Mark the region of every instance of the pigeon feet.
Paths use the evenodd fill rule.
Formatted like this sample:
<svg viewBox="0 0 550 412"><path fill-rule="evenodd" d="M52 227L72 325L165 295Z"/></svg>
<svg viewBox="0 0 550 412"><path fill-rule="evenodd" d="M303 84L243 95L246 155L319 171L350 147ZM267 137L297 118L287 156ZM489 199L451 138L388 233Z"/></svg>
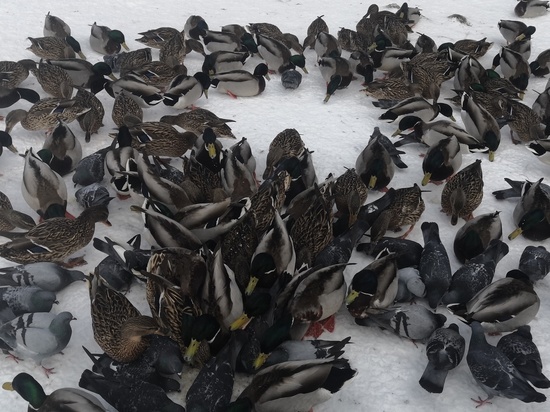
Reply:
<svg viewBox="0 0 550 412"><path fill-rule="evenodd" d="M471 398L471 400L477 404L476 407L476 409L486 404L491 404L493 403L488 400L492 398L490 398L484 399L486 400L480 399L482 398L478 396L478 399Z"/></svg>

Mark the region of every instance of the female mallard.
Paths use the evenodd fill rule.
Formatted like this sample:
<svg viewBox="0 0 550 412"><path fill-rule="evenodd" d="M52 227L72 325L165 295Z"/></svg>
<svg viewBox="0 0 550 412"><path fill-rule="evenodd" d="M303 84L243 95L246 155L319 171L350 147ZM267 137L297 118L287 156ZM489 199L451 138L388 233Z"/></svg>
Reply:
<svg viewBox="0 0 550 412"><path fill-rule="evenodd" d="M361 178L369 190L383 190L392 180L394 173L394 166L390 156L386 149L378 139L372 139L359 155L356 161L355 168L356 172Z"/></svg>
<svg viewBox="0 0 550 412"><path fill-rule="evenodd" d="M127 116L124 122L127 124L129 131L133 138L132 146L146 155L176 157L180 157L193 147L197 137L193 132L180 132L171 125L161 122L133 122L134 118L130 120Z"/></svg>
<svg viewBox="0 0 550 412"><path fill-rule="evenodd" d="M257 36L258 50L259 54L264 60L271 71L281 73L290 68L300 67L307 74L307 70L305 67L305 59L303 55L292 55L288 47L283 43L270 37L258 34Z"/></svg>
<svg viewBox="0 0 550 412"><path fill-rule="evenodd" d="M112 30L106 26L98 26L95 21L91 27L91 31L89 39L91 48L96 52L103 55L111 55L120 52L122 46L125 50L129 50L125 42L124 34L118 30Z"/></svg>
<svg viewBox="0 0 550 412"><path fill-rule="evenodd" d="M103 126L103 119L105 112L102 102L91 92L79 86L75 88L78 90L74 98L76 100L84 107L88 107L91 109L76 118L81 128L85 133L85 141L89 142L91 138L91 135L97 133L99 129Z"/></svg>
<svg viewBox="0 0 550 412"><path fill-rule="evenodd" d="M149 47L154 48L160 49L164 43L175 35L179 33L179 30L171 27L158 27L160 28L153 29L138 33L142 37L135 40L144 44Z"/></svg>
<svg viewBox="0 0 550 412"><path fill-rule="evenodd" d="M478 159L473 163L467 166L451 177L443 189L441 196L441 201L442 211L448 215L451 215L451 224L456 226L459 216L465 220L469 220L473 218L473 212L481 203L483 196L483 187L484 185L481 166L481 160Z"/></svg>
<svg viewBox="0 0 550 412"><path fill-rule="evenodd" d="M143 111L139 104L136 101L136 100L130 97L128 92L124 91L120 91L116 96L114 101L112 110L111 117L116 126L120 128L120 127L124 125L124 120L125 116L129 115L133 118L138 118L141 122L143 119Z"/></svg>
<svg viewBox="0 0 550 412"><path fill-rule="evenodd" d="M453 49L472 56L477 59L485 55L490 47L492 46L493 42L487 42L485 38L478 40L465 39L455 42Z"/></svg>
<svg viewBox="0 0 550 412"><path fill-rule="evenodd" d="M416 86L411 84L408 80L403 77L398 77L396 78L392 78L382 81L375 81L368 83L362 91L373 98L379 100L395 100L399 101L413 97L416 95L417 90Z"/></svg>
<svg viewBox="0 0 550 412"><path fill-rule="evenodd" d="M205 73L201 71L196 73L192 76L182 75L176 76L170 83L165 92L163 101L165 105L173 107L177 109L181 109L189 107L194 107L194 103L203 95L208 99L208 89L210 85L210 77Z"/></svg>
<svg viewBox="0 0 550 412"><path fill-rule="evenodd" d="M350 367L349 362L345 359L321 359L319 360L295 361L285 362L268 367L257 373L251 383L243 390L238 399L228 406L227 412L246 412L251 411L264 412L290 410L298 412L305 412L310 411L312 407L328 400L334 393L338 392L347 381L354 377L357 372Z"/></svg>
<svg viewBox="0 0 550 412"><path fill-rule="evenodd" d="M473 98L465 91L462 96L461 105L461 115L466 131L481 141L489 150L489 161L494 161L495 152L499 147L501 135L500 131L500 127L495 118L484 108L475 102Z"/></svg>
<svg viewBox="0 0 550 412"><path fill-rule="evenodd" d="M72 36L68 36L64 38L52 37L28 38L32 44L27 49L42 59L53 59L74 58L76 52L82 59L86 59L85 55L82 53L80 45Z"/></svg>
<svg viewBox="0 0 550 412"><path fill-rule="evenodd" d="M234 120L221 118L209 110L201 108L197 108L194 110L181 113L175 116L164 116L159 120L162 122L178 126L186 130L194 133L201 136L208 127L212 128L216 136L235 139L235 137L227 123L234 122Z"/></svg>
<svg viewBox="0 0 550 412"><path fill-rule="evenodd" d="M60 18L56 16L52 15L48 12L45 18L43 33L45 37L51 36L55 37L64 38L71 35L71 30L68 24L66 23Z"/></svg>
<svg viewBox="0 0 550 412"><path fill-rule="evenodd" d="M82 106L76 99L45 98L38 101L30 108L28 112L22 109L16 109L9 112L5 119L6 123L6 130L8 134L19 121L24 129L33 131L38 130L46 130L56 126L60 120L69 123L73 121L79 116L90 110L90 108Z"/></svg>
<svg viewBox="0 0 550 412"><path fill-rule="evenodd" d="M151 48L142 48L127 52L121 52L117 54L103 57L104 62L109 65L114 72L119 72L121 76L123 76L135 70L139 70L145 64L152 62L152 55Z"/></svg>
<svg viewBox="0 0 550 412"><path fill-rule="evenodd" d="M31 71L44 91L53 97L69 99L73 94L72 80L68 73L60 67L48 64L45 62L41 61L35 69L31 69Z"/></svg>
<svg viewBox="0 0 550 412"><path fill-rule="evenodd" d="M528 239L538 241L544 240L550 237L550 191L547 186L543 185L541 177L537 182L533 183L528 182L523 185L521 198L514 210L513 215L514 224L518 227L507 237L511 240L521 234Z"/></svg>
<svg viewBox="0 0 550 412"><path fill-rule="evenodd" d="M264 180L270 177L279 162L286 158L295 157L300 157L305 151L305 145L300 136L300 133L295 129L286 129L277 134L270 144L266 160L266 168L263 175Z"/></svg>
<svg viewBox="0 0 550 412"><path fill-rule="evenodd" d="M162 46L159 53L159 61L160 61L172 67L183 64L186 53L187 48L185 43L184 32L182 31L165 42Z"/></svg>
<svg viewBox="0 0 550 412"><path fill-rule="evenodd" d="M510 128L512 141L515 144L522 142L524 143L545 138L545 125L541 123L541 119L537 113L529 107L521 102L515 101L508 99L508 111L507 115L508 121L507 123Z"/></svg>
<svg viewBox="0 0 550 412"><path fill-rule="evenodd" d="M75 220L63 217L48 219L26 232L15 234L13 240L0 246L0 256L11 261L24 264L45 261L61 261L75 252L83 248L92 240L96 222L103 222L110 225L108 218L109 213L106 205L102 205L85 209Z"/></svg>
<svg viewBox="0 0 550 412"><path fill-rule="evenodd" d="M248 97L255 96L261 93L265 90L265 79L269 79L267 64L261 63L256 66L253 74L244 70L236 70L224 73L217 74L212 78L211 83L212 87L216 88L221 93L226 93L232 97Z"/></svg>
<svg viewBox="0 0 550 412"><path fill-rule="evenodd" d="M341 218L343 216L348 217L348 227L354 223L360 208L365 202L367 200L368 192L367 187L354 168L345 170L347 171L336 178L332 191L334 195L336 207Z"/></svg>
<svg viewBox="0 0 550 412"><path fill-rule="evenodd" d="M17 62L13 61L0 61L0 85L8 89L12 89L16 88L27 78L29 74L29 70L36 67L36 62L30 59L26 59Z"/></svg>
<svg viewBox="0 0 550 412"><path fill-rule="evenodd" d="M39 214L42 218L47 219L55 217L64 217L66 213L67 197L67 190L65 182L59 174L51 169L51 167L43 161L29 149L25 155L25 162L21 186L21 190L23 197L29 206Z"/></svg>
<svg viewBox="0 0 550 412"><path fill-rule="evenodd" d="M109 287L96 270L89 281L89 289L92 323L94 338L103 351L114 360L120 362L130 362L136 359L148 346L147 335L160 334L160 328L152 317L142 315L123 294Z"/></svg>
<svg viewBox="0 0 550 412"><path fill-rule="evenodd" d="M315 43L315 39L320 32L324 32L328 33L329 31L328 25L326 23L323 19L322 16L318 16L308 27L307 31L307 35L303 43L303 49L309 48L313 48Z"/></svg>
<svg viewBox="0 0 550 412"><path fill-rule="evenodd" d="M20 212L14 211L9 197L0 191L0 231L12 231L16 227L20 227L28 230L35 225L34 220L30 217ZM12 286L18 286L17 284Z"/></svg>
<svg viewBox="0 0 550 412"><path fill-rule="evenodd" d="M29 409L40 412L52 412L56 411L77 412L104 412L106 410L99 400L88 392L80 389L72 388L61 388L54 391L49 395L46 395L42 386L30 375L26 373L20 373L15 376L11 382L7 382L2 385L3 390L14 390L24 399L29 403Z"/></svg>

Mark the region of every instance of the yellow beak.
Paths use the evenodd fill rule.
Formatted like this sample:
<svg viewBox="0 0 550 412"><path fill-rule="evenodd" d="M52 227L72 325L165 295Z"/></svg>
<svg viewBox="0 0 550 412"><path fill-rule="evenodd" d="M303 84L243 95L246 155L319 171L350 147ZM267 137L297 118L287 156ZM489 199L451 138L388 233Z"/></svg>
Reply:
<svg viewBox="0 0 550 412"><path fill-rule="evenodd" d="M359 296L359 292L352 290L347 296L345 301L346 305L349 305L354 302L357 297Z"/></svg>
<svg viewBox="0 0 550 412"><path fill-rule="evenodd" d="M428 172L427 174L426 172L421 183L423 185L421 186L426 186L429 182L431 178L431 173Z"/></svg>
<svg viewBox="0 0 550 412"><path fill-rule="evenodd" d="M509 240L512 240L519 236L523 231L521 228L518 228L512 232L508 237Z"/></svg>

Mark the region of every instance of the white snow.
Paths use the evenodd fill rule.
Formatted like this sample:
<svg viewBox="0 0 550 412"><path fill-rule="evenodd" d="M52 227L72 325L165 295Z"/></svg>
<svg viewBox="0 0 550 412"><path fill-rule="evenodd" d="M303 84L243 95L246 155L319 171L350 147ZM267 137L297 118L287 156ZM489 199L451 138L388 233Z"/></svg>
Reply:
<svg viewBox="0 0 550 412"><path fill-rule="evenodd" d="M182 28L188 16L195 14L203 16L213 31L229 23L271 22L304 40L308 24L322 14L334 36L341 27L353 29L371 3L359 1L297 0L261 1L243 0L232 2L220 0L185 2L174 0L95 1L63 2L47 0L3 0L2 5L0 60L17 60L36 57L26 49L29 45L28 36L41 37L45 14L49 11L69 24L89 61L100 61L101 57L90 49L88 38L92 22L122 30L131 49L143 47L135 40L138 32L162 26ZM261 96L235 100L211 90L208 100L202 98L196 103L222 117L236 120L232 127L237 139L246 136L257 159L257 175L262 176L268 144L284 128L296 128L312 154L319 180L331 173L338 175L354 165L357 155L365 146L375 126L389 136L397 127L377 120L381 113L361 91L361 84L354 80L346 90L338 90L328 103L324 104L325 84L315 63L315 51L306 50L308 75L304 75L301 86L295 91L283 89L279 75L274 75ZM335 333L322 335L326 339L340 339L351 335L354 344L346 347L346 354L358 375L329 401L315 408L316 412L341 410L354 411L456 411L473 410L475 405L469 398L487 397L473 379L464 359L457 369L449 373L444 391L441 395L429 394L419 386L418 381L426 364L425 348L375 328L358 327L344 307L338 313ZM493 57L505 43L497 28L499 19L517 19L513 11L516 0L463 0L459 2L424 0L412 0L408 5L422 8L422 17L409 36L414 45L419 32L429 35L439 44L464 38L479 39L485 37L495 44L480 61L489 68ZM60 387L77 387L81 371L92 366L80 347L84 345L93 352L99 349L92 336L87 287L79 282L59 293L55 312L70 310L78 320L72 322L73 336L63 355L57 355L45 361L45 366L55 368L56 373L47 379L41 369L30 360L18 363L1 357L0 379L3 383L22 371L29 372L42 383L47 394ZM465 154L463 166L481 157L485 184L483 202L474 215L501 210L504 237L514 229L512 220L513 200L496 201L490 192L508 187L503 178L536 180L549 174L549 166L539 162L524 146L511 144L509 128L505 127L495 161L491 164L483 154ZM95 237L108 236L117 241L126 241L142 228L141 216L129 211L130 202L114 199L110 205L112 228L97 224ZM23 159L5 150L0 160L0 189L11 198L14 208L34 215L20 195ZM459 266L452 251L452 243L459 226L451 227L449 218L440 212L440 195L443 187L430 184L423 196L427 206L421 221L438 221L442 239L450 255L453 273ZM537 318L531 323L534 340L539 347L544 364L550 369L550 342L549 317L550 279L535 285L542 302ZM407 187L422 180L420 146L410 145L402 157L410 168L396 171L390 187ZM87 145L76 121L70 127L81 140L85 156L109 143L108 133L114 126L110 117L112 99L103 91L99 95L107 110L103 126ZM549 15L524 21L537 27L532 43L531 60L549 46ZM511 251L497 266L496 280L517 266L523 249L532 242L519 238L508 242ZM517 400L496 398L482 410L517 411L544 411L549 407L544 404L524 404ZM22 154L29 147L40 148L45 138L41 132L28 132L18 125L13 131L14 144ZM27 403L16 394L1 391L0 409L8 411L25 410ZM128 296L141 310L148 312L143 286L135 283ZM81 269L87 274L104 256L89 244L84 250L88 264ZM530 106L536 97L534 90L542 91L547 79L531 78L524 102ZM143 111L145 120L158 120L162 114L178 112L163 105ZM346 280L371 261L354 253L351 261L359 263L346 269ZM200 69L203 57L193 52L184 61L191 75ZM69 211L76 215L82 211L75 198L70 174L66 179L69 190ZM172 397L182 402L195 373L185 370L182 378L183 390ZM468 26L446 17L454 13L463 14L472 25ZM44 96L32 74L21 86L34 88ZM423 244L419 223L408 237ZM0 110L4 117L14 107L28 108L29 102L18 102L16 106ZM443 85L442 98L451 96L452 81ZM247 62L246 68L252 71L259 61L256 57ZM460 330L468 341L470 333L468 326L460 324ZM239 376L235 396L247 380ZM368 202L382 195L377 192L370 192ZM0 258L0 267L15 265ZM223 138L225 147L235 143ZM451 322L456 320L443 309ZM459 112L455 109L455 116L460 124ZM497 338L489 338L496 345Z"/></svg>

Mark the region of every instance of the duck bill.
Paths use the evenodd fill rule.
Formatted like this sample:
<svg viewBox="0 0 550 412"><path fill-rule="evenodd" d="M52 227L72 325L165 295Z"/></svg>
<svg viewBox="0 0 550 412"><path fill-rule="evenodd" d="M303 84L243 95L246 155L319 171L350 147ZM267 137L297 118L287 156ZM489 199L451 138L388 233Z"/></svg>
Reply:
<svg viewBox="0 0 550 412"><path fill-rule="evenodd" d="M250 296L255 289L259 280L257 277L252 276L250 279L248 284L245 290L245 294Z"/></svg>
<svg viewBox="0 0 550 412"><path fill-rule="evenodd" d="M208 99L208 91L206 88L203 93L204 93L205 98Z"/></svg>
<svg viewBox="0 0 550 412"><path fill-rule="evenodd" d="M519 236L523 232L522 228L517 228L517 229L513 231L513 232L509 234L508 239L511 240L512 240Z"/></svg>
<svg viewBox="0 0 550 412"><path fill-rule="evenodd" d="M352 290L348 295L345 300L346 305L348 306L354 302L359 295L359 292Z"/></svg>
<svg viewBox="0 0 550 412"><path fill-rule="evenodd" d="M492 162L494 161L495 157L495 152L493 151L489 151L489 161Z"/></svg>
<svg viewBox="0 0 550 412"><path fill-rule="evenodd" d="M12 383L13 382L5 382L4 384L3 382L2 389L10 391L14 391L14 389Z"/></svg>
<svg viewBox="0 0 550 412"><path fill-rule="evenodd" d="M258 370L259 369L261 368L269 356L269 354L261 353L260 353L254 361L253 365L254 369Z"/></svg>
<svg viewBox="0 0 550 412"><path fill-rule="evenodd" d="M77 53L82 60L87 60L86 56L84 55L82 51L80 51Z"/></svg>
<svg viewBox="0 0 550 412"><path fill-rule="evenodd" d="M200 342L195 339L192 339L184 354L184 360L189 363L193 362L194 357L197 352L200 345Z"/></svg>
<svg viewBox="0 0 550 412"><path fill-rule="evenodd" d="M229 328L231 332L239 329L243 329L247 326L251 319L244 312L239 318L232 323Z"/></svg>
<svg viewBox="0 0 550 412"><path fill-rule="evenodd" d="M377 176L372 175L369 180L368 189L373 189L375 187L377 180Z"/></svg>
<svg viewBox="0 0 550 412"><path fill-rule="evenodd" d="M115 81L118 80L116 76L112 73L108 76L111 80Z"/></svg>
<svg viewBox="0 0 550 412"><path fill-rule="evenodd" d="M306 67L302 67L304 68L300 68L302 69L304 73L309 74L309 73Z"/></svg>
<svg viewBox="0 0 550 412"><path fill-rule="evenodd" d="M18 150L12 145L11 145L7 147L10 151L17 154L18 152Z"/></svg>
<svg viewBox="0 0 550 412"><path fill-rule="evenodd" d="M456 120L454 116L452 115L448 118L454 122L456 122Z"/></svg>
<svg viewBox="0 0 550 412"><path fill-rule="evenodd" d="M210 158L213 159L216 157L217 153L217 152L216 148L214 144L208 144L207 146L207 150Z"/></svg>
<svg viewBox="0 0 550 412"><path fill-rule="evenodd" d="M123 48L127 51L130 51L129 47L127 46L125 42L124 42L121 44Z"/></svg>
<svg viewBox="0 0 550 412"><path fill-rule="evenodd" d="M397 129L392 135L392 137L399 136L397 135L401 134L402 130L401 129Z"/></svg>
<svg viewBox="0 0 550 412"><path fill-rule="evenodd" d="M426 172L421 182L422 186L426 186L429 182L431 178L432 173Z"/></svg>
<svg viewBox="0 0 550 412"><path fill-rule="evenodd" d="M266 73L264 77L269 81L271 80L270 75L269 77L269 73Z"/></svg>
<svg viewBox="0 0 550 412"><path fill-rule="evenodd" d="M518 98L521 100L523 100L525 95L525 91L520 91L518 94Z"/></svg>
<svg viewBox="0 0 550 412"><path fill-rule="evenodd" d="M327 93L324 99L324 103L327 103L329 100L331 96L332 95Z"/></svg>
<svg viewBox="0 0 550 412"><path fill-rule="evenodd" d="M102 222L105 226L110 227L112 226L111 222L108 220L106 220Z"/></svg>

